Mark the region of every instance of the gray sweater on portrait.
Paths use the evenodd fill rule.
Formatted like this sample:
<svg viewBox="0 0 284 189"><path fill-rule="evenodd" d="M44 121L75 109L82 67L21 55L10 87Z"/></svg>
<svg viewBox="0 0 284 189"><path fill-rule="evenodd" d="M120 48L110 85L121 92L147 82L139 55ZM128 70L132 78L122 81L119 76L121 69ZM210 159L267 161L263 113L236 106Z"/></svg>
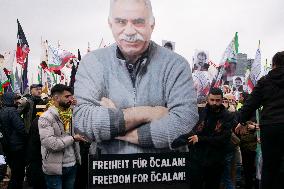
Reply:
<svg viewBox="0 0 284 189"><path fill-rule="evenodd" d="M103 154L151 153L172 151L171 144L178 137L191 131L198 120L196 93L193 84L190 67L188 63L183 57L152 42L151 42L148 61L142 62L138 73L136 79L135 85L133 85L128 71L125 64L125 60L117 58L117 45L115 44L106 48L96 50L87 54L81 61L76 77L75 88L75 93L78 103L74 110L74 122L76 129L96 141ZM115 137L125 133L125 128L122 109L137 106L163 106L169 108L169 114L161 119L142 125L138 128L138 137L139 145L136 145L114 139ZM115 103L117 109L108 109L100 106L99 102L103 96L110 99Z"/></svg>

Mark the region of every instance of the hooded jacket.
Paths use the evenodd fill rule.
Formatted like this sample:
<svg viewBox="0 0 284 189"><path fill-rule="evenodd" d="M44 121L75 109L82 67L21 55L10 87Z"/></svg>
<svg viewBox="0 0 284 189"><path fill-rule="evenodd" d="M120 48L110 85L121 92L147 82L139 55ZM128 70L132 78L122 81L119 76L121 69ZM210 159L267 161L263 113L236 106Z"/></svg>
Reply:
<svg viewBox="0 0 284 189"><path fill-rule="evenodd" d="M15 105L14 106L14 101L16 94L7 92L8 93L4 93L2 100L3 100L3 108L1 108L0 113L0 118L4 132L4 134L6 138L8 147L6 148L10 151L13 151L24 150L24 149L26 142L27 135L25 129L24 124L19 114Z"/></svg>
<svg viewBox="0 0 284 189"><path fill-rule="evenodd" d="M275 124L273 125L283 124L284 122L284 91L284 67L279 67L270 71L267 75L260 79L248 99L240 110L240 114L239 121L240 123L244 123L250 119L258 108L262 107L260 124L261 126Z"/></svg>

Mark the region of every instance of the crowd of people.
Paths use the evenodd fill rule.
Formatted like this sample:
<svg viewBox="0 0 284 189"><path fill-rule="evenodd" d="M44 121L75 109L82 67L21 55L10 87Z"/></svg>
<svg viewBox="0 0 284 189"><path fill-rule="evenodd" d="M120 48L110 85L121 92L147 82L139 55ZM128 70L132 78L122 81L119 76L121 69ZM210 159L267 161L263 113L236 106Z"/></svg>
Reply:
<svg viewBox="0 0 284 189"><path fill-rule="evenodd" d="M191 189L204 189L237 188L244 177L244 189L280 189L284 188L284 141L283 137L284 89L284 52L278 52L273 58L273 70L259 81L250 95L242 91L238 102L226 87L222 89L212 87L205 102L198 105L190 68L187 60L171 50L160 46L150 39L155 26L155 21L150 0L112 0L108 22L116 41L114 45L88 53L81 61L76 76L75 88L60 84L53 86L48 95L42 93L42 84L34 84L30 86L30 94L24 95L6 92L1 97L0 121L1 126L0 167L0 180L5 176L7 163L11 172L8 189L21 189L25 180L33 189L62 189L87 188L88 174L88 154L99 150L101 154L117 154L183 152L189 152L189 184ZM256 169L257 144L262 146L262 168Z"/></svg>

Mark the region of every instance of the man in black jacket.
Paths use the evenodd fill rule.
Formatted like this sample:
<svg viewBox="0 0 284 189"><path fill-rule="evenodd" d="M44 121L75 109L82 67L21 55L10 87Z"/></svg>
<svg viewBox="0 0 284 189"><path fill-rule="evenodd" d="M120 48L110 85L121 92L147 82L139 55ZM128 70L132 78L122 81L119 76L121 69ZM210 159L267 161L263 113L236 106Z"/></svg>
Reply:
<svg viewBox="0 0 284 189"><path fill-rule="evenodd" d="M42 89L42 85L40 84L32 84L30 87L30 94L25 96L25 100L21 102L21 103L18 108L18 110L23 117L24 119L24 124L27 132L29 132L31 124L36 117L37 112L41 111L39 110L41 109L37 108L37 105L43 105L46 103L41 99Z"/></svg>
<svg viewBox="0 0 284 189"><path fill-rule="evenodd" d="M3 107L0 111L0 117L5 137L6 137L7 145L6 151L7 159L8 164L11 170L11 178L9 184L8 189L15 189L22 188L23 184L25 169L25 149L26 141L27 133L26 135L24 124L17 110L17 101L20 97L13 93L6 92L3 96Z"/></svg>
<svg viewBox="0 0 284 189"><path fill-rule="evenodd" d="M30 184L34 189L45 189L46 187L45 179L44 178L44 174L42 170L42 166L41 145L39 132L38 125L38 120L41 113L38 113L38 114L34 121L32 122L28 136L27 145L27 158L26 156L27 162L27 173L28 173L27 177L29 178Z"/></svg>
<svg viewBox="0 0 284 189"><path fill-rule="evenodd" d="M223 94L221 90L217 88L212 88L209 93L208 102L205 108L201 114L198 124L194 130L189 138L189 143L193 145L190 146L190 183L191 189L203 189L201 188L210 189L219 189L222 175L224 169L224 165L225 155L229 147L230 140L231 136L231 130L234 118L225 108L222 103Z"/></svg>
<svg viewBox="0 0 284 189"><path fill-rule="evenodd" d="M261 143L263 162L261 182L261 189L272 189L284 188L284 117L284 51L275 54L272 60L272 65L273 69L264 77L260 79L246 102L240 111L239 120L240 124L236 128L236 133L241 133L245 131L245 123L248 121L258 108L262 107L260 123Z"/></svg>

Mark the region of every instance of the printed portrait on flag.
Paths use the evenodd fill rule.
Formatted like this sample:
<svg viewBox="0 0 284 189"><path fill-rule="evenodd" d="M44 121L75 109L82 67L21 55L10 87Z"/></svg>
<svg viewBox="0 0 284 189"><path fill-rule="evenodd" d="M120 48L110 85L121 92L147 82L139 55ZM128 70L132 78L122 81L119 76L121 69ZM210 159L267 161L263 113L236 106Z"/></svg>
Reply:
<svg viewBox="0 0 284 189"><path fill-rule="evenodd" d="M233 81L234 75L235 77L236 70L236 66L237 62L235 58L233 59L227 60L224 66L224 70L223 79L225 82L229 82Z"/></svg>
<svg viewBox="0 0 284 189"><path fill-rule="evenodd" d="M233 79L233 91L242 92L244 91L244 86L243 88L244 82L244 77L240 76L234 76Z"/></svg>
<svg viewBox="0 0 284 189"><path fill-rule="evenodd" d="M210 88L210 81L209 76L207 71L194 71L194 73L192 74L195 90L196 88L198 103L199 103L208 95Z"/></svg>
<svg viewBox="0 0 284 189"><path fill-rule="evenodd" d="M193 58L193 70L204 71L208 71L209 65L209 56L208 52L201 50L197 50L196 49L195 54Z"/></svg>

